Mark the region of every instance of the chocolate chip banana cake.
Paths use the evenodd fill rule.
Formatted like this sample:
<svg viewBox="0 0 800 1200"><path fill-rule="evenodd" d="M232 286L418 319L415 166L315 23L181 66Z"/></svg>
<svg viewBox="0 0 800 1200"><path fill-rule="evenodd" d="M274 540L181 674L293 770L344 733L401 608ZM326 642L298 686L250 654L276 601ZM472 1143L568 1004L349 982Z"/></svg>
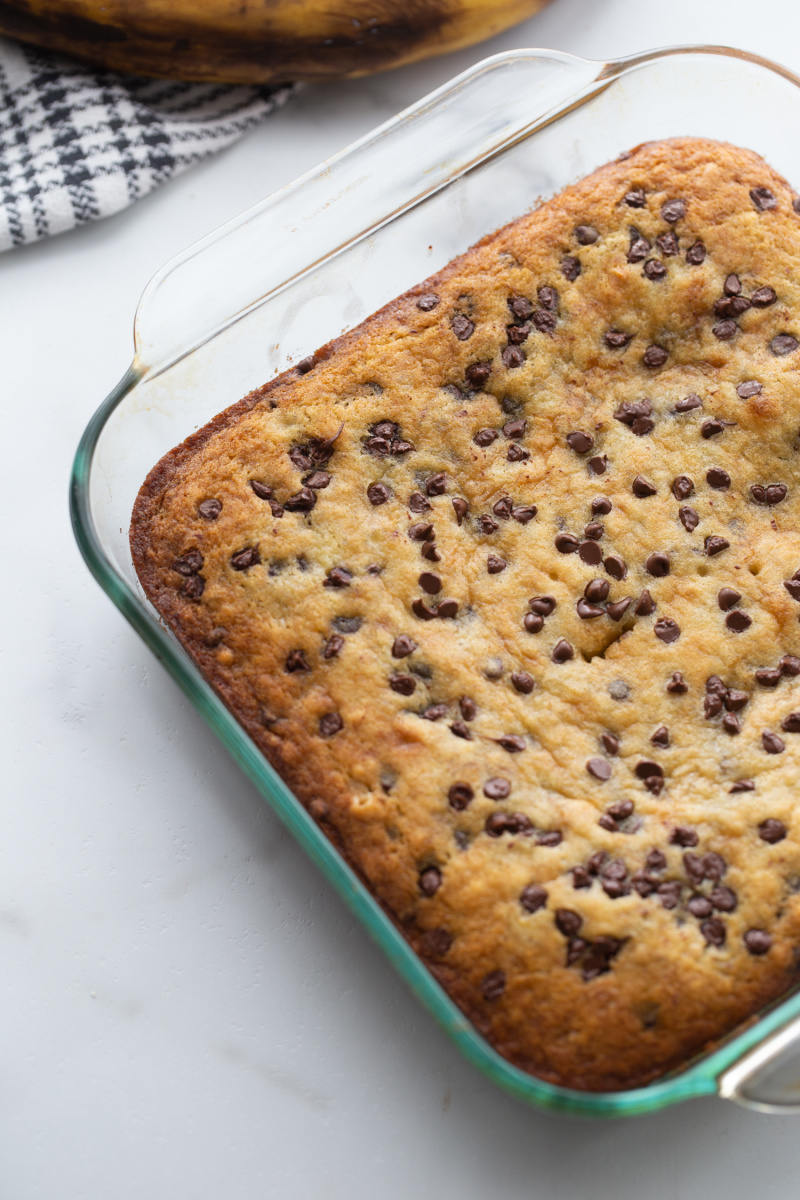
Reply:
<svg viewBox="0 0 800 1200"><path fill-rule="evenodd" d="M583 1090L628 1089L678 1067L800 981L800 198L756 153L688 137L639 147L478 244L435 276L220 415L158 463L140 491L130 528L133 557L144 591L229 708L384 907L457 1004L502 1056L541 1078Z"/></svg>

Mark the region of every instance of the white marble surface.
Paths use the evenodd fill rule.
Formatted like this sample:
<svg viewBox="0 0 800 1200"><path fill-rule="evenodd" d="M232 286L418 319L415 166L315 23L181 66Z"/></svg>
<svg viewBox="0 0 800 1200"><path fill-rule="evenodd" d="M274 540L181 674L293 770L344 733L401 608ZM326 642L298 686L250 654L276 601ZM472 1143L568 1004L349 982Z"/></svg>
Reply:
<svg viewBox="0 0 800 1200"><path fill-rule="evenodd" d="M800 70L800 11L792 0L559 0L550 10L486 46L378 78L310 90L231 150L114 219L0 259L1 501L3 790L0 847L0 1198L11 1200L247 1200L343 1197L571 1200L691 1200L708 1194L732 1200L783 1200L796 1194L800 1151L800 1118L758 1116L709 1099L635 1121L609 1123L548 1118L509 1099L463 1062L284 831L85 570L70 533L65 495L71 458L84 424L129 361L134 304L150 275L169 256L492 50L528 45L548 46L600 58L674 42L723 42L756 50Z"/></svg>

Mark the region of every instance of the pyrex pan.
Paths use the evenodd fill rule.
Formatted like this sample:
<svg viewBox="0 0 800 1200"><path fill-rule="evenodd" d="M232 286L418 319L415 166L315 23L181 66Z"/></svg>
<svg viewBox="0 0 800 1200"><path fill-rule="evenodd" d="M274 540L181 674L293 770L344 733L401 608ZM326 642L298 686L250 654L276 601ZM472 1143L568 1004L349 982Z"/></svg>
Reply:
<svg viewBox="0 0 800 1200"><path fill-rule="evenodd" d="M601 64L546 50L521 50L487 59L166 264L145 290L135 319L135 353L132 365L89 423L77 451L71 486L71 510L77 541L94 575L422 1000L469 1059L513 1095L552 1110L597 1115L641 1114L693 1096L716 1094L763 1110L800 1110L800 992L796 991L683 1069L647 1087L599 1095L552 1086L512 1066L497 1054L458 1010L248 737L144 598L132 565L126 534L135 497L148 471L165 453L220 411L438 269L483 236L640 142L679 135L705 136L755 149L796 186L800 186L800 77L764 59L722 47L677 47Z"/></svg>

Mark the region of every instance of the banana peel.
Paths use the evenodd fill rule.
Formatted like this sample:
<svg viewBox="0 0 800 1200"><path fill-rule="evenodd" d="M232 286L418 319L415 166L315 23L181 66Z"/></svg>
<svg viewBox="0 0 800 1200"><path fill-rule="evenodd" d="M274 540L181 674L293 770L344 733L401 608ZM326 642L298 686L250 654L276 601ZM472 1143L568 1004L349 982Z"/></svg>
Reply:
<svg viewBox="0 0 800 1200"><path fill-rule="evenodd" d="M81 59L98 66L129 73L194 81L240 83L275 83L293 80L325 81L369 74L461 48L490 37L540 10L549 0L350 0L338 6L319 0L0 0L0 33Z"/></svg>

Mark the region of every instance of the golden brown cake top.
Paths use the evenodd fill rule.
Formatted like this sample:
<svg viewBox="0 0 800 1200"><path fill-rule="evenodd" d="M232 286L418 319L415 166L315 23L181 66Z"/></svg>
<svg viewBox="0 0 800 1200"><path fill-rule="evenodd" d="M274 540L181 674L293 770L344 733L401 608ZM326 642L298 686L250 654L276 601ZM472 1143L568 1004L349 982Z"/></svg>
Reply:
<svg viewBox="0 0 800 1200"><path fill-rule="evenodd" d="M585 1088L631 1087L678 1064L793 984L800 922L800 839L795 811L800 761L800 382L800 218L789 186L753 153L706 141L684 139L642 146L496 234L347 335L226 412L157 465L139 496L132 526L133 555L146 592L239 719L387 908L454 998L505 1056L547 1079Z"/></svg>

